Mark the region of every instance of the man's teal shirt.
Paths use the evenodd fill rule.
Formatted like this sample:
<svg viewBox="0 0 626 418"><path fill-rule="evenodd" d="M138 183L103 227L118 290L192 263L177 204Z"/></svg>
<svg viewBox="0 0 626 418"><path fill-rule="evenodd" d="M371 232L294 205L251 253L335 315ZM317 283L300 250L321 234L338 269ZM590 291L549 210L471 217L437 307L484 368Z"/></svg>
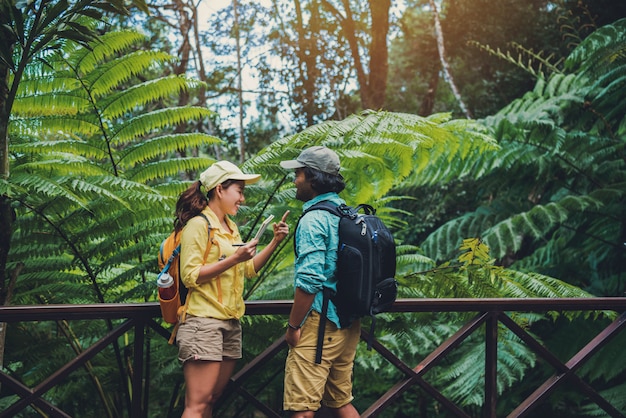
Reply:
<svg viewBox="0 0 626 418"><path fill-rule="evenodd" d="M324 210L314 210L307 213L301 218L295 233L296 247L295 276L294 286L309 294L316 294L311 310L321 313L323 296L322 288L326 287L336 291L337 283L335 275L339 237L338 231L339 223L339 217ZM332 192L320 195L304 203L303 207L304 211L320 201L329 201L338 205L345 203L336 193ZM340 328L336 307L331 301L328 306L327 318Z"/></svg>

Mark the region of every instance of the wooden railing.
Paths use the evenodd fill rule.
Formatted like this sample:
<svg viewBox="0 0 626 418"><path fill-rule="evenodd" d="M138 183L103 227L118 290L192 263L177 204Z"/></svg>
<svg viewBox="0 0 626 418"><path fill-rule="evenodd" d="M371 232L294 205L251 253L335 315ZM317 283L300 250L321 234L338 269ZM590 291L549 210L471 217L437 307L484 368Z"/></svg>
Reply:
<svg viewBox="0 0 626 418"><path fill-rule="evenodd" d="M514 333L541 358L557 371L514 409L507 413L507 417L531 417L535 409L565 382L575 387L582 395L596 403L608 416L626 418L626 412L608 401L595 389L575 373L582 366L626 326L626 298L543 299L402 299L395 302L392 312L404 313L415 312L476 312L475 316L465 324L452 336L416 365L407 365L375 339L372 348L402 372L403 378L385 392L362 413L362 417L378 417L403 394L417 386L438 402L448 415L468 418L473 416L447 398L427 381L423 376L471 334L484 329L485 353L484 406L480 416L486 418L496 418L497 397L497 346L499 327L504 326ZM144 383L145 333L147 328L153 329L164 338L169 338L169 332L154 319L161 317L158 303L136 304L9 306L0 307L0 323L14 323L36 321L84 320L124 320L105 335L35 387L29 387L4 371L0 371L0 382L3 392L10 391L18 396L18 400L0 412L0 417L12 417L31 407L48 417L70 417L65 412L45 399L44 394L61 383L75 370L81 367L106 347L116 342L119 337L128 333L133 344L132 399L128 400L130 418L150 417L146 404L148 385ZM511 319L507 312L545 312L550 311L616 311L618 317L567 361L561 361L530 334ZM244 384L263 364L288 347L282 336L235 374L228 388L232 395L242 396L261 413L268 417L281 417L283 412L274 410L244 388ZM246 315L287 315L291 308L291 301L248 301L246 305ZM367 333L362 330L362 339L368 339ZM623 363L615 366L626 368Z"/></svg>

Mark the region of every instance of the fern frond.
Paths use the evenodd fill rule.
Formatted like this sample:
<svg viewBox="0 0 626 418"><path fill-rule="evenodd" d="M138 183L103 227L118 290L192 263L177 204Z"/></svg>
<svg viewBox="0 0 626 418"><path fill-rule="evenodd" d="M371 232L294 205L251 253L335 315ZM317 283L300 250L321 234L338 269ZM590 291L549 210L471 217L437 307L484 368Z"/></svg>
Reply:
<svg viewBox="0 0 626 418"><path fill-rule="evenodd" d="M177 96L182 92L194 87L198 84L197 81L180 76L172 75L170 76L148 81L138 84L119 92L114 92L100 99L98 103L104 117L111 120L121 117L131 109L144 106L162 99L166 99Z"/></svg>
<svg viewBox="0 0 626 418"><path fill-rule="evenodd" d="M114 133L112 143L117 146L121 146L133 141L145 135L158 133L163 128L194 120L210 117L214 112L202 107L187 106L189 107L172 107L164 109L160 109L135 116L124 122L113 130Z"/></svg>
<svg viewBox="0 0 626 418"><path fill-rule="evenodd" d="M599 28L590 35L570 54L565 62L566 70L575 71L589 72L593 75L603 71L613 63L618 60L624 62L626 59L626 17L603 27Z"/></svg>
<svg viewBox="0 0 626 418"><path fill-rule="evenodd" d="M112 58L124 53L134 46L138 45L147 39L145 35L133 30L108 31L99 38L99 42L92 42L89 49L85 48L78 49L75 53L69 55L68 62L82 74L86 74L90 73L96 69L104 62L108 61Z"/></svg>
<svg viewBox="0 0 626 418"><path fill-rule="evenodd" d="M39 92L35 94L30 94L20 91L20 94L26 94L18 100L12 109L13 115L20 115L23 117L48 117L62 115L68 116L75 115L81 110L91 105L88 98L79 96L68 92L59 92L45 93ZM41 83L38 83L37 88L40 88Z"/></svg>
<svg viewBox="0 0 626 418"><path fill-rule="evenodd" d="M9 128L10 135L21 136L30 136L41 135L42 138L46 139L61 132L71 133L74 135L81 135L90 136L100 132L100 127L94 117L84 117L73 115L67 116L58 116L36 117L25 119L16 117L12 119Z"/></svg>
<svg viewBox="0 0 626 418"><path fill-rule="evenodd" d="M554 53L547 57L542 57L542 51L536 53L515 42L511 43L512 48L517 50L517 57L514 57L510 51L502 52L499 47L495 50L487 45L483 45L475 41L469 41L468 44L477 47L481 50L506 61L527 72L537 78L545 78L552 73L560 73L561 71L558 67L559 61L554 63L550 62L553 58Z"/></svg>
<svg viewBox="0 0 626 418"><path fill-rule="evenodd" d="M154 162L139 165L131 170L127 170L126 174L128 178L141 183L151 182L157 180L162 181L174 177L178 177L181 172L196 172L204 170L216 161L212 158L194 157L189 157L185 158L171 158ZM180 190L177 186L175 189Z"/></svg>
<svg viewBox="0 0 626 418"><path fill-rule="evenodd" d="M222 143L222 140L216 137L202 133L181 133L179 134L169 134L151 138L138 144L134 143L125 148L119 152L119 156L118 163L120 167L128 168L132 168L150 161L159 156L166 156L171 153L175 153L181 150L205 147ZM205 159L200 163L206 163Z"/></svg>
<svg viewBox="0 0 626 418"><path fill-rule="evenodd" d="M566 283L560 280L547 276L535 273L525 273L517 271L510 271L503 280L505 294L509 297L523 297L538 298L542 297L549 298L581 298L594 296L577 287Z"/></svg>
<svg viewBox="0 0 626 418"><path fill-rule="evenodd" d="M129 81L133 77L155 66L160 62L164 63L173 60L172 56L163 52L157 51L136 51L124 55L111 61L102 63L91 72L86 74L85 78L90 95L97 99L109 94L124 83Z"/></svg>
<svg viewBox="0 0 626 418"><path fill-rule="evenodd" d="M67 201L81 206L85 206L87 202L85 198L78 195L64 187L57 179L44 178L33 174L19 174L17 173L11 177L11 182L21 187L26 190L31 190L46 199L51 199L62 198Z"/></svg>
<svg viewBox="0 0 626 418"><path fill-rule="evenodd" d="M249 161L247 167L253 170L276 174L279 161L296 157L300 150L312 145L325 145L339 153L342 164L341 173L346 180L346 200L351 203L372 201L385 194L393 187L413 173L420 173L430 170L432 166L448 166L452 155L459 155L459 159L493 149L497 146L483 127L471 121L451 122L448 114L433 115L429 118L399 113L367 111L357 115L353 115L341 121L329 121L306 129L298 133L275 142ZM269 165L275 166L270 172Z"/></svg>
<svg viewBox="0 0 626 418"><path fill-rule="evenodd" d="M77 139L67 139L62 137L57 140L42 140L34 142L22 143L18 143L12 146L13 151L24 154L55 156L60 158L63 157L70 159L80 160L81 158L93 160L101 160L107 157L105 150L102 149L98 143L88 142Z"/></svg>

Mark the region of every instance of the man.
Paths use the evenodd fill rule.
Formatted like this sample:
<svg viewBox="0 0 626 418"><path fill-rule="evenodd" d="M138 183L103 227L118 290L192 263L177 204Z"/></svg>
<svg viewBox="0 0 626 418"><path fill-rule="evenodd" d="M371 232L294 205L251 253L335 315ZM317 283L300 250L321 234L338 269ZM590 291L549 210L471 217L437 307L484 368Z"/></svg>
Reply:
<svg viewBox="0 0 626 418"><path fill-rule="evenodd" d="M285 369L284 410L291 412L291 418L313 418L317 410L323 405L330 409L335 417L348 418L360 417L352 403L352 373L357 344L360 338L360 321L356 320L342 329L335 305L329 300L326 318L321 363L315 363L318 331L322 309L324 287L336 292L337 280L335 274L337 257L339 217L323 210L312 210L301 217L295 233L295 288L294 301L287 325L286 340L290 347ZM337 195L346 187L343 178L339 173L340 162L336 152L321 146L315 146L303 150L296 160L282 161L281 166L287 169L295 169L296 198L304 202L303 211L317 203L326 200L338 205L346 202Z"/></svg>

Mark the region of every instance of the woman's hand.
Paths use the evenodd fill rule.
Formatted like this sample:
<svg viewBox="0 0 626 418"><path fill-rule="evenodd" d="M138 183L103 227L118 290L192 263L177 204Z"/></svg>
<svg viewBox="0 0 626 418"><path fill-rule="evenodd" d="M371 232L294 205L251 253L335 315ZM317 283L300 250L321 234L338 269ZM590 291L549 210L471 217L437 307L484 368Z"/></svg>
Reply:
<svg viewBox="0 0 626 418"><path fill-rule="evenodd" d="M289 233L289 227L287 223L286 224L286 219L290 212L288 209L283 215L280 222L274 223L273 226L274 239L278 242L281 242Z"/></svg>
<svg viewBox="0 0 626 418"><path fill-rule="evenodd" d="M240 245L233 255L237 258L238 262L246 261L253 258L256 254L256 250L258 242L258 239L253 239L247 243Z"/></svg>

